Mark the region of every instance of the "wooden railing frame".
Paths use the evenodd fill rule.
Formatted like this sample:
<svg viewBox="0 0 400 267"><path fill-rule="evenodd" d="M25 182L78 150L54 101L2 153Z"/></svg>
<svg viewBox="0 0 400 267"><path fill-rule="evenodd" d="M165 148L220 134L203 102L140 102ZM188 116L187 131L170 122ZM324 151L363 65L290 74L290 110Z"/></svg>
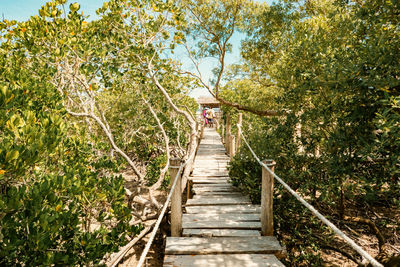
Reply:
<svg viewBox="0 0 400 267"><path fill-rule="evenodd" d="M274 236L273 215L273 205L274 183L274 176L269 172L268 172L266 168L262 167L262 179L261 202L261 232L263 236ZM274 172L275 167L276 163L272 160L264 160L263 163L265 164Z"/></svg>
<svg viewBox="0 0 400 267"><path fill-rule="evenodd" d="M226 114L226 124L225 141L225 145L228 155L230 155L230 149L229 151L230 145L230 138L229 140L231 133L231 118L229 114Z"/></svg>
<svg viewBox="0 0 400 267"><path fill-rule="evenodd" d="M229 143L228 143L230 160L232 161L235 154L236 149L235 148L235 136L231 134L230 136L229 134Z"/></svg>
<svg viewBox="0 0 400 267"><path fill-rule="evenodd" d="M236 153L239 151L241 143L240 132L238 127L236 135L236 140L235 149ZM242 124L243 114L241 113L239 113L238 116L238 123L237 123L240 127Z"/></svg>
<svg viewBox="0 0 400 267"><path fill-rule="evenodd" d="M170 183L173 184L176 178L178 179L172 195L171 202L171 237L180 237L182 234L182 194L181 189L182 185L182 173L178 174L179 168L183 161L179 158L170 158L170 164L169 171L171 179Z"/></svg>

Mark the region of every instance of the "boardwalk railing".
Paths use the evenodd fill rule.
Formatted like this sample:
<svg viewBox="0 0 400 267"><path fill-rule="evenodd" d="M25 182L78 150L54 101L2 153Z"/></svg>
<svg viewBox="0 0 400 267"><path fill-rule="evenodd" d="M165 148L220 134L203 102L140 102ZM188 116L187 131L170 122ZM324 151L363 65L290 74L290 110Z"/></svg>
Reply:
<svg viewBox="0 0 400 267"><path fill-rule="evenodd" d="M272 235L273 231L273 210L272 206L273 196L273 184L274 178L298 200L308 209L340 237L363 257L363 258L368 260L373 267L384 267L369 254L358 245L343 232L339 229L305 200L278 176L274 173L274 162L270 160L264 162L259 159L247 141L241 130L241 125L237 124L238 133L243 140L254 157L263 168L262 193L262 213L261 218L263 235ZM230 127L229 129L229 135L230 133Z"/></svg>
<svg viewBox="0 0 400 267"><path fill-rule="evenodd" d="M144 263L146 259L147 254L150 248L163 218L170 202L171 202L171 236L181 236L182 230L182 171L189 162L195 157L200 140L202 138L204 127L200 122L200 134L196 149L193 152L185 162L178 158L170 158L170 174L172 185L166 201L165 202L162 210L159 216L149 239L142 253L138 263L135 267L141 267ZM196 124L197 131L199 127L199 121ZM188 188L190 185L188 180L188 182Z"/></svg>
<svg viewBox="0 0 400 267"><path fill-rule="evenodd" d="M170 175L172 184L167 199L164 204L148 241L142 253L138 263L136 267L142 267L146 259L146 257L155 237L162 220L166 212L170 202L171 202L171 230L172 236L180 236L182 229L182 212L181 208L182 202L182 193L181 189L182 183L182 171L185 167L194 157L196 153L196 149L193 152L185 162L178 158L174 158L170 159ZM132 245L128 244L123 248L120 251L108 266L113 267L117 266L119 262L124 256ZM139 236L130 242L134 243L148 233L151 229L151 227L148 227L142 231Z"/></svg>
<svg viewBox="0 0 400 267"><path fill-rule="evenodd" d="M182 178L181 176L183 168L194 158L196 149L184 163L179 159L175 158L170 160L170 175L172 179L172 185L166 201L154 227L148 242L147 243L145 248L142 253L138 263L136 267L140 267L144 264L148 252L156 235L158 229L167 209L171 200L171 232L172 236L180 236L182 228L182 212L181 207L182 203L181 184ZM178 162L181 165L177 166Z"/></svg>

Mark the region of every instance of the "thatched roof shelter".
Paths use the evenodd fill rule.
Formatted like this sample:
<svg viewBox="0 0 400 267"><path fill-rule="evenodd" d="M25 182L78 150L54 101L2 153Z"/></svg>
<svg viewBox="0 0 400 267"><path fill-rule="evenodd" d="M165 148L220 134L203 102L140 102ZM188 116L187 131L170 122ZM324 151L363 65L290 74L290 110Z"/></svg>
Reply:
<svg viewBox="0 0 400 267"><path fill-rule="evenodd" d="M211 96L212 97L205 96L201 96L197 98L197 100L198 104L202 106L202 108L206 107L213 108L219 108L220 106L220 102L218 100Z"/></svg>

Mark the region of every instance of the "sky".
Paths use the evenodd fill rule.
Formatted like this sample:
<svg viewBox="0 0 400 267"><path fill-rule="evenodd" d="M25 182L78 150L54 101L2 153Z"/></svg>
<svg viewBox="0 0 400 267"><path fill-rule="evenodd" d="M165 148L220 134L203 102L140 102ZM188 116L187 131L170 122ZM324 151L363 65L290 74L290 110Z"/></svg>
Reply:
<svg viewBox="0 0 400 267"><path fill-rule="evenodd" d="M22 21L27 20L34 15L38 15L38 10L48 1L44 0L0 0L0 18L2 19ZM69 0L67 4L74 2L78 2L81 6L80 11L83 11L85 15L90 15L89 20L97 19L96 10L101 7L106 0L77 0L73 1ZM240 42L245 36L237 34L232 37L233 52L227 56L227 63L230 64L240 62ZM216 60L207 60L199 66L202 73L203 78L208 81L212 76L212 70L216 65ZM197 88L189 94L193 97L197 97L205 95L210 95L206 89L202 88ZM191 71L192 71L190 62L184 55L177 53L175 55L176 59L180 59L183 61L184 67ZM258 0L261 2L266 2L271 4L272 0Z"/></svg>
<svg viewBox="0 0 400 267"><path fill-rule="evenodd" d="M29 19L30 16L34 15L38 15L38 10L48 1L44 0L0 0L0 13L1 17L10 20L14 20L21 21ZM84 12L85 15L89 15L92 19L96 17L96 10L102 6L105 0L77 0L75 1L68 1L67 6L72 2L78 2L81 6L80 10Z"/></svg>

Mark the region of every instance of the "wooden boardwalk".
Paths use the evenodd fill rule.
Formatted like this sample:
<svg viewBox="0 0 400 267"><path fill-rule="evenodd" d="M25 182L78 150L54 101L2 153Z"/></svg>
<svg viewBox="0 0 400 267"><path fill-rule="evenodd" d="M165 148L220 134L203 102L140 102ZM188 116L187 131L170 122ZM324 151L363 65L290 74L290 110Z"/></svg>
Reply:
<svg viewBox="0 0 400 267"><path fill-rule="evenodd" d="M204 137L201 141L195 161L194 168L191 178L193 182L193 198L187 200L182 220L182 226L183 230L182 237L168 237L166 243L164 266L169 267L247 267L274 266L285 266L273 255L283 250L274 236L261 236L260 231L261 226L260 217L260 206L251 204L250 199L239 192L229 182L227 167L229 160L219 136L214 128L205 128Z"/></svg>

